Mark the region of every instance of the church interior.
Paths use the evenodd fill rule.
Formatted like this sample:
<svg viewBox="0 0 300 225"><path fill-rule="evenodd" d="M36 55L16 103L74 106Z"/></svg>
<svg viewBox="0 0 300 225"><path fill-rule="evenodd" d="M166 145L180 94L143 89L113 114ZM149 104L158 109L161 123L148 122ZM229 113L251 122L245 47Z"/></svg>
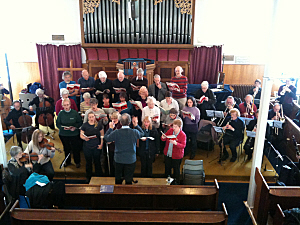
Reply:
<svg viewBox="0 0 300 225"><path fill-rule="evenodd" d="M164 224L272 224L279 225L287 224L292 208L300 208L300 94L298 62L297 28L300 18L297 10L300 6L297 0L288 1L274 0L244 2L236 0L78 0L27 1L17 0L12 2L4 1L0 3L5 12L0 15L3 33L0 45L0 96L1 100L0 161L2 172L2 187L0 205L0 224ZM111 170L130 164L117 162L126 158L117 158L118 151L111 155L108 138L110 130L120 131L113 119L113 114L119 112L117 118L121 127L126 113L116 105L122 103L122 97L127 102L126 109L131 117L130 130L136 131L135 118L146 136L145 120L149 119L151 130L156 129L155 140L148 136L135 140L133 149L135 161L130 185L126 185L128 169L121 172L122 184L117 183L117 175ZM17 160L17 149L28 151L29 161L36 141L35 133L42 134L52 155L45 164L51 164L53 175L48 175L46 170L40 173L33 173L37 164L44 166L39 156L30 168ZM25 193L10 194L18 188L11 185L15 175L9 168L10 163L25 170L29 178L23 181ZM99 164L95 163L96 158L86 153L92 139L101 150ZM178 148L180 132L186 135L180 161L171 152ZM96 138L85 135L86 124L100 127ZM77 127L61 116L73 111L80 122ZM162 102L170 98L178 107L164 111ZM167 118L172 115L174 109L177 115L170 129L165 129ZM198 122L185 123L198 120L193 113L184 116L186 108L195 108L199 113ZM143 173L145 160L151 160L150 176ZM104 85L112 81L111 92L96 87L96 83ZM12 114L20 110L20 119L30 118L23 126ZM159 112L158 123L151 109L151 100ZM118 136L113 149L117 144L134 138ZM150 156L149 146L153 142L158 150ZM34 174L38 180L27 189L30 178ZM172 160L173 174L167 173L168 161ZM196 134L189 131L187 124L197 126ZM163 83L166 87L162 99L158 99ZM48 107L46 103L51 103L51 110L42 114L42 110ZM132 81L128 88L123 85L122 74L125 81ZM38 196L32 188L48 194ZM145 85L147 95L145 100L141 92ZM90 124L90 114L94 115L95 123ZM92 87L86 84L91 78L94 82ZM144 159L141 151L144 147L147 155ZM109 107L105 106L104 98L109 99ZM104 108L111 108L114 113L107 113ZM67 92L67 98L63 97L62 89ZM38 100L37 107L33 105L34 98ZM71 149L69 157L66 150L69 145ZM18 138L18 132L22 134L22 142ZM70 132L76 132L76 136L68 136ZM241 122L242 128L238 128L237 121ZM96 170L100 164L101 175ZM22 177L19 173L17 177L18 183ZM75 148L79 149L76 160ZM19 102L22 109L16 109ZM89 107L82 112L82 106ZM180 131L176 135L176 126ZM131 148L125 144L124 149Z"/></svg>

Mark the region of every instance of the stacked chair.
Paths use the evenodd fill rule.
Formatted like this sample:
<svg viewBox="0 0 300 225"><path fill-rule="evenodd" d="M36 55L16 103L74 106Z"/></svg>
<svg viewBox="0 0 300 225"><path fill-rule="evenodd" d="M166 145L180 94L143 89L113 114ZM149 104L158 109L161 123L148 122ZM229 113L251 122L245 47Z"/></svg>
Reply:
<svg viewBox="0 0 300 225"><path fill-rule="evenodd" d="M186 159L184 164L182 173L183 175L183 184L186 185L204 185L205 183L205 174L203 166L203 160L190 160Z"/></svg>

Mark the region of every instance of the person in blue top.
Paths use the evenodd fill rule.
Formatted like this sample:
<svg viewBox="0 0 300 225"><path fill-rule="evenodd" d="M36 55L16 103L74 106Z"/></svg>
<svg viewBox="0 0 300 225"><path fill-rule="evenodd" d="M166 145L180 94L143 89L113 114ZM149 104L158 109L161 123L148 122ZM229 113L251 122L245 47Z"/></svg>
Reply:
<svg viewBox="0 0 300 225"><path fill-rule="evenodd" d="M90 76L87 70L83 70L82 73L82 77L77 80L78 84L80 84L80 89L81 97L80 99L82 103L83 99L83 95L85 92L89 92L92 97L94 93L94 88L95 82L94 78Z"/></svg>
<svg viewBox="0 0 300 225"><path fill-rule="evenodd" d="M109 128L103 138L108 142L115 142L115 153L114 157L115 165L115 184L122 184L122 176L124 173L124 177L126 184L132 184L133 176L135 170L136 162L136 146L137 140L143 137L144 133L140 126L138 125L138 121L137 117L132 117L132 122L134 129L131 129L129 126L131 122L131 118L129 114L125 113L126 114L122 114L120 121L122 128L117 130L113 130L114 126L115 126L113 122L109 122Z"/></svg>
<svg viewBox="0 0 300 225"><path fill-rule="evenodd" d="M62 75L62 79L65 81L60 82L59 85L59 89L66 88L67 88L67 84L76 84L76 82L71 80L72 79L72 75L71 75L70 71L65 71ZM77 103L76 96L79 92L79 90L77 89L72 89L74 90L69 90L69 98L73 99L75 102L76 103Z"/></svg>

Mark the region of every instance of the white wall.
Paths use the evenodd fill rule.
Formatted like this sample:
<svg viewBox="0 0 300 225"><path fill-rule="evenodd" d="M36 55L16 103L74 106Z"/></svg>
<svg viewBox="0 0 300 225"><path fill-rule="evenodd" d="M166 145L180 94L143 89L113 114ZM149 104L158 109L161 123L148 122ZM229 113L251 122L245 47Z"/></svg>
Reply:
<svg viewBox="0 0 300 225"><path fill-rule="evenodd" d="M64 35L65 39L64 43L81 43L79 4L79 0L14 0L12 1L1 1L0 4L1 12L0 17L1 39L0 54L7 52L10 60L21 62L37 62L36 43L43 42L48 43L52 43L52 35ZM6 31L3 34L2 31Z"/></svg>
<svg viewBox="0 0 300 225"><path fill-rule="evenodd" d="M195 13L194 45L201 44L223 44L223 51L226 55L243 56L249 58L251 63L264 63L264 59L266 54L266 39L268 36L269 31L273 0L253 0L249 1L243 0L196 0Z"/></svg>

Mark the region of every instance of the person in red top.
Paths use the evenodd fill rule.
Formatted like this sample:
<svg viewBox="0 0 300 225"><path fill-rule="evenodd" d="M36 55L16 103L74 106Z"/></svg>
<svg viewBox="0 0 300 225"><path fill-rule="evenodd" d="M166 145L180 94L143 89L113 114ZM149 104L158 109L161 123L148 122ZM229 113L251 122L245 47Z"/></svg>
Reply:
<svg viewBox="0 0 300 225"><path fill-rule="evenodd" d="M64 88L60 89L61 100L60 98L56 103L55 108L56 113L57 117L59 113L62 109L63 111L62 100L68 98L69 96L69 90L68 92L67 88ZM70 99L71 105L71 109L73 109L77 111L78 113L78 109L76 104L74 100L72 99Z"/></svg>
<svg viewBox="0 0 300 225"><path fill-rule="evenodd" d="M257 111L257 107L256 106L253 102L253 96L251 95L247 95L245 98L245 102L240 103L239 106L240 112L242 117L250 118L254 119L256 111Z"/></svg>
<svg viewBox="0 0 300 225"><path fill-rule="evenodd" d="M183 70L181 66L177 66L175 69L175 77L172 77L171 80L172 83L176 83L179 87L180 89L181 90L177 91L173 89L169 91L172 91L172 97L179 103L179 107L181 111L182 110L186 103L187 99L187 88L188 80L186 76L182 75Z"/></svg>
<svg viewBox="0 0 300 225"><path fill-rule="evenodd" d="M177 119L173 121L173 128L170 128L166 133L166 134L161 136L161 140L166 142L165 149L164 147L165 163L165 173L166 177L171 176L172 168L174 173L173 177L175 178L175 184L180 184L180 165L182 161L182 159L184 155L184 149L186 146L186 134L181 130L182 124L181 120ZM177 139L173 139L167 138L168 135L175 135Z"/></svg>

